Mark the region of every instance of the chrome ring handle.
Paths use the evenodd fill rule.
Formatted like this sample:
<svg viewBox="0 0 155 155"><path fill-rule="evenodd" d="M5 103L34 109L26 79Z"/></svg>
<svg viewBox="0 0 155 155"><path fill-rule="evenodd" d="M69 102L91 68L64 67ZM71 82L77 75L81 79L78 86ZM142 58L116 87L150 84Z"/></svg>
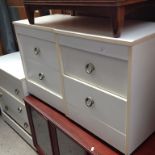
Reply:
<svg viewBox="0 0 155 155"><path fill-rule="evenodd" d="M88 107L92 107L93 106L95 102L94 101L91 97L87 97L85 100L85 105Z"/></svg>
<svg viewBox="0 0 155 155"><path fill-rule="evenodd" d="M21 107L17 107L19 108L17 109L20 114L22 112L22 108Z"/></svg>
<svg viewBox="0 0 155 155"><path fill-rule="evenodd" d="M5 111L8 111L9 110L8 106L6 106L4 107Z"/></svg>
<svg viewBox="0 0 155 155"><path fill-rule="evenodd" d="M90 63L88 63L85 67L85 69L86 73L91 74L95 69L95 68L94 64Z"/></svg>
<svg viewBox="0 0 155 155"><path fill-rule="evenodd" d="M42 73L39 73L38 76L39 76L39 80L43 80L45 77L46 76Z"/></svg>
<svg viewBox="0 0 155 155"><path fill-rule="evenodd" d="M14 91L16 95L19 95L20 91L19 89L15 89Z"/></svg>
<svg viewBox="0 0 155 155"><path fill-rule="evenodd" d="M34 53L35 55L39 55L40 51L40 48L36 47L34 49Z"/></svg>
<svg viewBox="0 0 155 155"><path fill-rule="evenodd" d="M24 125L25 130L27 127L28 129L28 125L29 126L27 122L25 122Z"/></svg>

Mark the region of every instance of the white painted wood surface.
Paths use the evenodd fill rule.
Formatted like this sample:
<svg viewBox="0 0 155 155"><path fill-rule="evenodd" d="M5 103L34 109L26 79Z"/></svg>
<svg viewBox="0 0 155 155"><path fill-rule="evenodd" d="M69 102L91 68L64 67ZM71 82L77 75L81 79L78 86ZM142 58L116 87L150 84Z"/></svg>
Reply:
<svg viewBox="0 0 155 155"><path fill-rule="evenodd" d="M22 47L22 51L25 51L24 56L24 60L25 58L26 63L29 63L29 61L33 61L34 63L43 64L47 67L51 68L55 70L59 71L59 67L57 54L56 49L56 44L53 40L53 43L51 40L49 41L40 38L36 38L37 36L36 37L35 33L33 37L31 32L31 36L27 34L28 35L19 34L18 37L20 41L20 43ZM46 36L46 33L42 35L42 36ZM38 32L36 33L41 35L40 32ZM39 51L35 51L35 47L37 50ZM51 35L51 33L47 34L50 35ZM28 30L31 31L33 30ZM39 53L36 53L37 52Z"/></svg>
<svg viewBox="0 0 155 155"><path fill-rule="evenodd" d="M126 104L126 100L120 98L116 96L114 96L109 93L108 92L93 88L92 86L85 83L81 83L81 81L76 80L72 78L72 79L66 76L65 76L64 80L65 88L65 94L68 105L68 109L70 109L70 106L74 106L75 107L75 111L77 110L76 107L79 109L79 115L81 114L80 110L82 110L86 115L90 115L88 117L91 115L102 122L113 128L114 128L120 132L125 133L125 114ZM85 99L89 97L93 99L91 100L95 101L91 107L87 107Z"/></svg>
<svg viewBox="0 0 155 155"><path fill-rule="evenodd" d="M4 71L11 76L13 76L18 79L20 80L25 78L24 71L20 55L20 53L18 52L14 53L13 53L2 56L0 56L0 69Z"/></svg>
<svg viewBox="0 0 155 155"><path fill-rule="evenodd" d="M24 79L20 79L20 80L14 76L11 75L10 72L8 73L5 72L5 70L0 69L0 87L5 89L13 95L22 102L23 102L24 95L25 97L28 94L27 91L25 84L25 77Z"/></svg>
<svg viewBox="0 0 155 155"><path fill-rule="evenodd" d="M155 54L155 23L151 22L134 21L127 21L120 38L112 38L112 29L108 26L112 23L101 18L80 17L76 17L65 15L51 15L53 16L40 17L35 19L35 25L30 25L27 20L18 21L14 23L18 39L27 80L28 89L30 93L69 116L72 119L111 145L127 155L137 148L155 129L155 117L154 113L155 109L155 84L154 86L155 73L154 69L155 63L154 58ZM29 71L33 67L31 74L35 71L36 62L28 63L31 60L30 55L26 58L25 55L26 51L22 48L28 44L27 40L22 46L20 35L26 36L27 32L29 37L26 39L33 38L32 42L39 37L49 43L50 33L52 44L56 43L56 52L58 56L59 68L60 78L57 82L60 82L62 93L64 89L64 95L42 85L37 81L29 79ZM89 97L97 98L97 109L86 109L85 105L82 104L86 96ZM95 64L97 76L91 77L85 75L85 65L91 62ZM53 79L53 71L56 66L48 67L47 62L43 63L37 70L41 68L46 71L51 80ZM101 101L106 102L104 107ZM56 78L52 81L56 83ZM107 99L108 94L111 97ZM47 54L44 59L49 56ZM46 59L50 61L50 57ZM106 76L106 80L102 77ZM101 112L104 111L105 115Z"/></svg>
<svg viewBox="0 0 155 155"><path fill-rule="evenodd" d="M128 131L127 144L130 146L127 146L127 154L129 154L134 150L155 131L155 67L155 38L146 41L140 44L135 45L132 49L131 62L130 83L129 98L130 102L128 104Z"/></svg>
<svg viewBox="0 0 155 155"><path fill-rule="evenodd" d="M89 40L77 37L64 35L59 34L61 35L58 35L58 41L60 45L68 47L75 49L79 49L80 50L89 52L94 54L98 54L111 57L120 59L124 60L128 60L128 46L114 44L102 42L102 41Z"/></svg>
<svg viewBox="0 0 155 155"><path fill-rule="evenodd" d="M82 81L84 81L100 88L108 91L123 97L127 99L127 91L128 71L128 61L123 60L105 56L103 55L95 54L81 50L80 50L73 48L63 46L59 45L62 51L62 58L64 69L64 74L78 79ZM93 64L94 68L94 70L89 75L86 71L86 65L88 65L89 64ZM117 48L116 50L112 49L117 55Z"/></svg>
<svg viewBox="0 0 155 155"><path fill-rule="evenodd" d="M28 74L27 78L28 80L33 82L36 83L42 87L46 88L47 90L52 91L52 92L61 96L62 96L61 87L61 83L60 72L57 71L52 69L51 67L45 65L39 64L35 61L32 61L28 60L27 67L27 76ZM42 79L40 79L40 74L41 74L45 77Z"/></svg>
<svg viewBox="0 0 155 155"><path fill-rule="evenodd" d="M0 102L2 106L2 110L13 118L16 122L20 124L23 128L24 129L28 132L30 133L30 129L27 116L25 105L21 102L19 101L12 95L8 92L5 90L1 88L0 89L1 94L2 92L2 96L0 98ZM24 123L27 123L28 125L28 127L26 128L24 127Z"/></svg>
<svg viewBox="0 0 155 155"><path fill-rule="evenodd" d="M96 90L90 86L81 83L65 76L65 82L64 80L65 88L65 93L66 101L68 105L68 112L67 116L84 127L110 144L118 149L123 152L125 151L125 112L126 102L123 100L118 99L120 98L115 97L98 90ZM94 105L91 107L87 107L85 104L85 100L87 97L91 97L94 101Z"/></svg>
<svg viewBox="0 0 155 155"><path fill-rule="evenodd" d="M64 113L65 110L63 97L57 94L56 94L42 86L37 84L38 83L35 83L31 81L27 80L27 83L28 91L35 96L42 100L49 105L57 109L63 113Z"/></svg>
<svg viewBox="0 0 155 155"><path fill-rule="evenodd" d="M1 87L5 89L13 95L18 99L22 101L24 96L28 95L27 90L25 83L25 76L23 67L21 57L19 52L15 52L17 53L13 53L5 55L0 57L0 87Z"/></svg>

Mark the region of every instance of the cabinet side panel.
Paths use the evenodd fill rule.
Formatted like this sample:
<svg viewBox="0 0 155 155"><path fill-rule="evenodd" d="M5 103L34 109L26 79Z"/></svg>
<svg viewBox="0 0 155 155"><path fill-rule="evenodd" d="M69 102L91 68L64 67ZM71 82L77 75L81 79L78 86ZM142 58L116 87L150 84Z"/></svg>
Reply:
<svg viewBox="0 0 155 155"><path fill-rule="evenodd" d="M128 154L129 154L133 151L147 138L155 131L155 38L154 38L137 45L135 45L132 49L131 69L130 98L129 112L130 110L129 117L129 125L129 133L128 138L129 136L129 141Z"/></svg>

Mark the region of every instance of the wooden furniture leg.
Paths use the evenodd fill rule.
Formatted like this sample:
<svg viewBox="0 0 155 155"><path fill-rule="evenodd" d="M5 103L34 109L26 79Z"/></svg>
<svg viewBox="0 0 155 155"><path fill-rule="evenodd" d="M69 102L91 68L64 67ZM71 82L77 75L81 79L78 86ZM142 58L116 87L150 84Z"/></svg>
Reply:
<svg viewBox="0 0 155 155"><path fill-rule="evenodd" d="M28 19L30 24L34 24L34 11L35 11L32 7L25 5L25 8L27 16Z"/></svg>
<svg viewBox="0 0 155 155"><path fill-rule="evenodd" d="M114 37L118 38L119 36L120 38L121 30L124 24L125 12L125 7L121 6L123 7L116 7L112 8L111 12L112 10L112 18L111 16L112 20L112 24Z"/></svg>

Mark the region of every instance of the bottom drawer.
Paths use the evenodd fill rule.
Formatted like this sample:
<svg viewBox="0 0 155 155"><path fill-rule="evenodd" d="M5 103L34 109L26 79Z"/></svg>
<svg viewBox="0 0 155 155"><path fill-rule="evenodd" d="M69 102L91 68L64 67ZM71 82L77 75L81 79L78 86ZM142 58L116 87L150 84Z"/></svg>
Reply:
<svg viewBox="0 0 155 155"><path fill-rule="evenodd" d="M2 112L2 116L3 120L17 132L26 142L34 148L33 141L32 142L32 137L26 132L13 120L4 112Z"/></svg>
<svg viewBox="0 0 155 155"><path fill-rule="evenodd" d="M30 129L27 116L26 110L24 102L23 103L18 100L8 92L5 90L1 88L0 89L1 94L2 94L0 98L0 102L2 106L3 111L9 115L11 117L22 127L23 127L23 129L30 133Z"/></svg>
<svg viewBox="0 0 155 155"><path fill-rule="evenodd" d="M125 141L126 137L125 130L125 119L126 101L118 97L113 95L94 88L79 81L65 76L64 84L65 86L65 95L67 104L68 112L67 114L69 118L70 118L84 127L117 149L122 152L125 152Z"/></svg>
<svg viewBox="0 0 155 155"><path fill-rule="evenodd" d="M41 86L36 83L33 82L28 80L27 82L28 92L33 95L45 102L49 105L57 109L57 110L63 112L61 113L65 113L65 106L63 102L63 97L57 94L55 94L51 91L50 91L44 87Z"/></svg>

